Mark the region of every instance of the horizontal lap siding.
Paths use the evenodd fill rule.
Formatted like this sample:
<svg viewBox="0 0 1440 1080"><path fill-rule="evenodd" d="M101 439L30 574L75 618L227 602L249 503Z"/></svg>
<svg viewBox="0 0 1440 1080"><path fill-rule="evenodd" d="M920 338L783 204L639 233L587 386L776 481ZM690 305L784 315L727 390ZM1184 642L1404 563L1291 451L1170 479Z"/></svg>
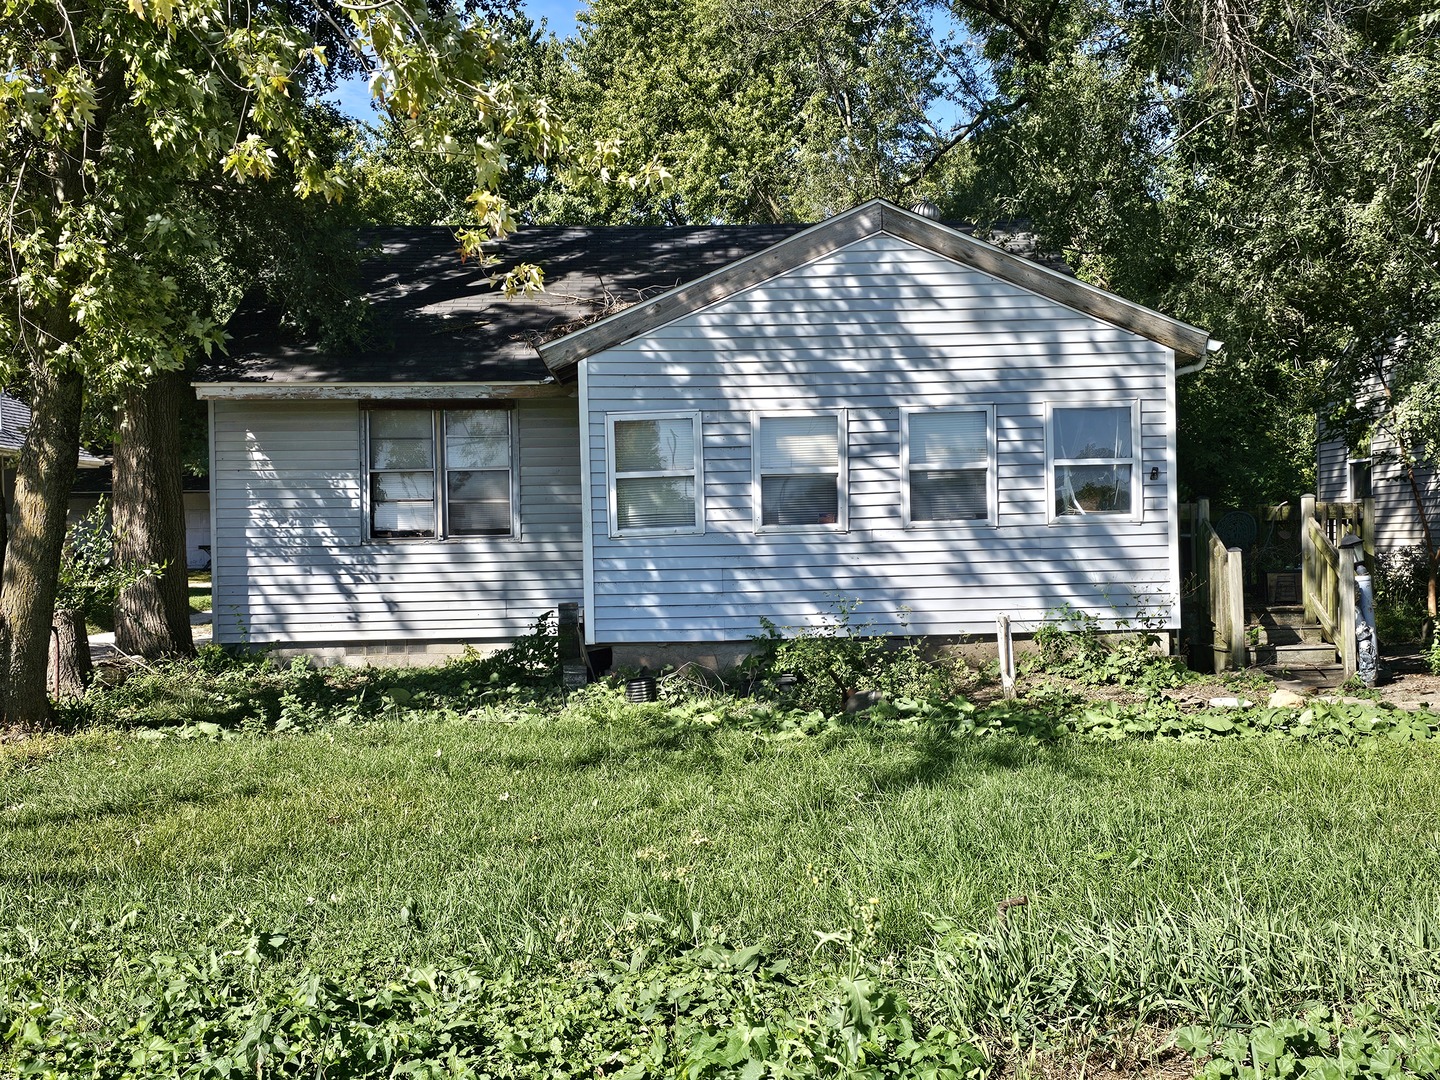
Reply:
<svg viewBox="0 0 1440 1080"><path fill-rule="evenodd" d="M1375 507L1376 543L1378 550L1388 550L1425 544L1424 530L1409 477L1397 462L1394 440L1377 435L1373 444L1374 457L1380 462L1372 467L1372 491ZM1415 477L1433 534L1440 530L1440 477L1432 467L1419 466Z"/></svg>
<svg viewBox="0 0 1440 1080"><path fill-rule="evenodd" d="M860 598L859 620L927 633L992 632L997 611L1032 625L1065 602L1110 617L1134 615L1137 596L1147 613L1173 625L1176 590L1166 395L1170 356L1163 347L886 236L863 242L587 360L590 523L593 530L594 634L596 641L680 641L746 637L759 632L761 616L783 625L807 625L828 614L836 597ZM616 539L608 537L605 412L667 410L702 411L706 530L704 535ZM752 496L751 411L849 409L848 532L755 533ZM1049 522L1045 490L1045 403L1072 404L1107 397L1141 400L1144 522ZM900 464L900 407L995 406L1000 525L903 529Z"/></svg>
<svg viewBox="0 0 1440 1080"><path fill-rule="evenodd" d="M359 408L353 403L215 403L215 634L223 642L316 644L404 639L444 641L502 639L524 632L541 613L582 595L576 405L570 401L519 402L514 414L519 437L520 536L436 542L371 542L364 539Z"/></svg>

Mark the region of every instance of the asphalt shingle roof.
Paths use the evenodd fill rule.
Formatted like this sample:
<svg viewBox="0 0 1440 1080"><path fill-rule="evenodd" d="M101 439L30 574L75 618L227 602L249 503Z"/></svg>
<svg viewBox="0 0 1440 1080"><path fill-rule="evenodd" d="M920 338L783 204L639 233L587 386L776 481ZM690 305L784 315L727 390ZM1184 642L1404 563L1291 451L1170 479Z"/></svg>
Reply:
<svg viewBox="0 0 1440 1080"><path fill-rule="evenodd" d="M795 224L763 226L659 227L526 227L491 249L500 262L489 268L461 260L452 229L444 227L389 227L368 231L363 240L376 251L362 263L359 293L371 312L365 341L359 348L328 352L285 331L274 308L243 306L230 323L229 357L200 369L199 382L477 382L544 381L549 373L533 347L535 341L577 321L603 314L612 304L626 305L696 278L763 249L809 226ZM489 280L520 263L537 263L545 273L545 292L507 299Z"/></svg>

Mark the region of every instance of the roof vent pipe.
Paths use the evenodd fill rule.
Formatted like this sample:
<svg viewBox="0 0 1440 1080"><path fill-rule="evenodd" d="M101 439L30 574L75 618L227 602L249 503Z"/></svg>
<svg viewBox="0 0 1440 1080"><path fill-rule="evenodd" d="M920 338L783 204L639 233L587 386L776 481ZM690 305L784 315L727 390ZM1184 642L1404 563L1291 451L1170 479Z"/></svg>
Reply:
<svg viewBox="0 0 1440 1080"><path fill-rule="evenodd" d="M941 221L942 215L939 207L931 201L927 199L922 199L911 207L912 212L918 215L934 221Z"/></svg>

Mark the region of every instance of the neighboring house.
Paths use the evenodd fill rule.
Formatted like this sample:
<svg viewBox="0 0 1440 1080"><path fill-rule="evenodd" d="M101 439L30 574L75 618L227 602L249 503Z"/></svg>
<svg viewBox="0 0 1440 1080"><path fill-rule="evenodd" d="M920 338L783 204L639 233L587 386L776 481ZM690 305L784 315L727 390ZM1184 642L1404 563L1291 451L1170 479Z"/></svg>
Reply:
<svg viewBox="0 0 1440 1080"><path fill-rule="evenodd" d="M1175 376L1199 368L1215 345L1205 333L929 219L877 200L811 227L525 228L498 247L500 269L535 261L547 272L546 294L506 300L486 284L493 270L462 264L445 229L383 229L363 290L374 324L365 349L333 356L287 338L272 315L253 310L233 322L232 360L196 385L211 410L215 632L221 642L271 643L339 655L440 651L514 637L563 601L582 603L588 642L642 646L744 642L768 619L784 627L817 623L842 599L863 601L858 619L922 634L994 634L997 613L1033 625L1068 603L1115 623L1142 617L1159 629L1179 625Z"/></svg>
<svg viewBox="0 0 1440 1080"><path fill-rule="evenodd" d="M31 421L31 410L26 404L0 390L0 498L3 498L4 514L9 515L12 504L16 463L23 448ZM79 454L77 464L81 470L92 470L102 468L108 464L107 459L92 455L82 449Z"/></svg>
<svg viewBox="0 0 1440 1080"><path fill-rule="evenodd" d="M208 478L185 474L182 480L182 485L186 532L186 566L192 570L202 570L208 567L210 560L210 502ZM112 499L113 481L110 465L77 476L71 492L69 515L72 521L89 512L100 498Z"/></svg>
<svg viewBox="0 0 1440 1080"><path fill-rule="evenodd" d="M1440 543L1440 471L1429 465L1417 466L1414 486L1407 472L1399 462L1395 440L1382 432L1375 433L1368 448L1359 451L1351 449L1344 438L1327 431L1322 420L1317 443L1317 499L1328 502L1346 502L1374 498L1374 531L1376 551L1380 553L1425 544L1421 512L1416 500L1416 486L1425 509L1432 537ZM1379 386L1378 380L1367 383L1370 393L1375 393ZM1359 400L1363 401L1366 387L1361 387Z"/></svg>

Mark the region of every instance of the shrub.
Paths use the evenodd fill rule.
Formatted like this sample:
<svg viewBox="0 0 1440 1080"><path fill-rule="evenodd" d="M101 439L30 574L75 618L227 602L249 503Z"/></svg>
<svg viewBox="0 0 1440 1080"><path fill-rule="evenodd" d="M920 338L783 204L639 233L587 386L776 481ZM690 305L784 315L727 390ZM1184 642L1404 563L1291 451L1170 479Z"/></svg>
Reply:
<svg viewBox="0 0 1440 1080"><path fill-rule="evenodd" d="M1375 557L1372 576L1374 589L1377 632L1381 642L1388 644L1419 640L1427 618L1426 607L1427 573L1424 549L1418 545L1381 553Z"/></svg>
<svg viewBox="0 0 1440 1080"><path fill-rule="evenodd" d="M926 656L919 641L876 631L874 620L856 621L855 614L862 601L842 597L832 604L833 614L812 628L781 627L762 617L762 633L751 639L756 646L741 670L750 677L752 688L773 694L778 692L780 676L794 676L795 685L783 693L798 707L832 714L850 709L865 696L945 699L960 690L970 678L968 668L953 659Z"/></svg>
<svg viewBox="0 0 1440 1080"><path fill-rule="evenodd" d="M1067 604L1052 614L1034 635L1040 654L1040 663L1048 673L1092 685L1110 684L1155 689L1177 685L1185 680L1185 669L1180 658L1161 655L1155 649L1162 639L1144 615L1133 621L1122 621L1120 635L1108 635L1102 631L1098 617Z"/></svg>

